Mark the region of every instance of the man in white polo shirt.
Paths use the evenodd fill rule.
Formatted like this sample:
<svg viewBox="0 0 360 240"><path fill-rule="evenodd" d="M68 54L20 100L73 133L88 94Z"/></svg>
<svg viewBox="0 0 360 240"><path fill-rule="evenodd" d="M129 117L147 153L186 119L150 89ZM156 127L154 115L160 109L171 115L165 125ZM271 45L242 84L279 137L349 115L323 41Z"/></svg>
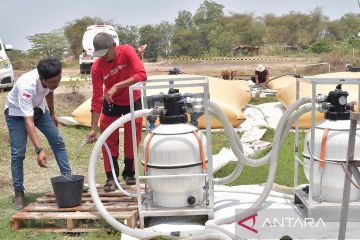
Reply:
<svg viewBox="0 0 360 240"><path fill-rule="evenodd" d="M58 165L62 174L67 175L71 174L71 169L69 165L67 153L63 139L57 127L58 123L55 115L53 91L58 87L61 79L62 66L59 60L55 58L50 58L42 60L38 63L37 68L22 75L16 82L13 88L8 95L5 104L5 115L7 124L9 131L11 151L11 166L13 185L15 193L15 206L18 210L25 206L24 188L23 183L23 162L25 158L27 139L28 135L33 144L37 155L37 162L40 167L46 167L47 163L47 154L40 144L36 129L37 128L45 135L54 153ZM46 99L48 109L44 104L44 99Z"/></svg>

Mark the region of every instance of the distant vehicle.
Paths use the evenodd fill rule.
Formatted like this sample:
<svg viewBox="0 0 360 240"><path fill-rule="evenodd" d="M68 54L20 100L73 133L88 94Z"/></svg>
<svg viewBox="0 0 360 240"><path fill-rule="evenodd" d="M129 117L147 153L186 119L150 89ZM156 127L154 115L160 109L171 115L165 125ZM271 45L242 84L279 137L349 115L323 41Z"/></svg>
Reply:
<svg viewBox="0 0 360 240"><path fill-rule="evenodd" d="M8 45L4 45L0 38L0 88L10 89L13 87L14 83L14 73L13 68L9 59L6 53L6 51L8 51L12 50L12 46L7 44Z"/></svg>
<svg viewBox="0 0 360 240"><path fill-rule="evenodd" d="M113 26L104 24L102 25L94 24L96 25L92 25L88 26L86 31L83 36L82 42L83 50L82 54L79 56L80 72L82 74L89 74L91 71L91 67L94 62L97 59L92 57L94 51L93 40L96 34L101 32L105 32L111 34L113 37L116 44L117 45L119 45L119 39L117 34Z"/></svg>

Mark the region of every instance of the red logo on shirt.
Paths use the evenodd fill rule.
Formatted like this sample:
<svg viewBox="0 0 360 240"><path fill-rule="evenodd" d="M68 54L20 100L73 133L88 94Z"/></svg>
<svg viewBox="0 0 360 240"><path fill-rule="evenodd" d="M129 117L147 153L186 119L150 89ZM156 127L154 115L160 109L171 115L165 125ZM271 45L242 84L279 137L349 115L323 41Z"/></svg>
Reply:
<svg viewBox="0 0 360 240"><path fill-rule="evenodd" d="M110 75L114 75L118 73L120 69L121 70L124 69L127 65L125 64L123 65L119 65L114 68L110 70L110 72L103 77L103 80L107 80L110 76Z"/></svg>
<svg viewBox="0 0 360 240"><path fill-rule="evenodd" d="M29 95L26 91L25 93L24 91L23 96L26 97L30 98L30 93Z"/></svg>

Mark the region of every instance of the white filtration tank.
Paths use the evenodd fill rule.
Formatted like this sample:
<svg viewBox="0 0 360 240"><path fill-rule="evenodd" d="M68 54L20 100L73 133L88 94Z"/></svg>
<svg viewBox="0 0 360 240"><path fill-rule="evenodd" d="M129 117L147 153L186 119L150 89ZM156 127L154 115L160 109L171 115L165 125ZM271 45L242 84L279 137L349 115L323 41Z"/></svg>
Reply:
<svg viewBox="0 0 360 240"><path fill-rule="evenodd" d="M313 190L313 195L315 199L320 199L326 202L334 202L338 203L342 201L344 180L345 175L341 163L346 163L350 124L350 120L340 120L334 121L328 120L324 120L315 127L315 141L313 153L314 159ZM311 131L308 131L305 138L304 145L304 150L303 154L305 163L309 168L304 168L304 172L308 180L309 180L310 156L307 145L308 141L311 148ZM325 162L323 170L321 171L319 162L322 144L323 134L327 127L329 130L326 140L326 149L324 158ZM359 125L357 125L357 130L355 142L354 160L360 160L360 138ZM360 190L351 185L350 201L357 201L360 197ZM322 183L321 180L321 174L322 176Z"/></svg>
<svg viewBox="0 0 360 240"><path fill-rule="evenodd" d="M153 135L149 143L148 158L148 176L165 175L194 174L199 174L203 173L199 141L194 133L198 129L192 125L180 123L181 124L161 124L152 131ZM189 197L194 204L203 200L203 190L205 183L205 176L191 176L189 177L167 178L155 178L146 180L153 193L153 201L155 205L166 207L184 207L189 206ZM199 131L197 133L201 140L205 159L206 159L206 140L205 135ZM146 146L151 133L144 138L144 156L146 152Z"/></svg>

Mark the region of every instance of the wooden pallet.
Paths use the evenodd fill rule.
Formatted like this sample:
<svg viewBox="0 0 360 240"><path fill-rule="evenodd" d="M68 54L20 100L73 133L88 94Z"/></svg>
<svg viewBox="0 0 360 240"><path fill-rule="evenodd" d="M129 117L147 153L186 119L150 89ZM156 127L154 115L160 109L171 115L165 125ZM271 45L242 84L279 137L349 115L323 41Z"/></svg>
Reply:
<svg viewBox="0 0 360 240"><path fill-rule="evenodd" d="M92 200L89 192L83 193L81 205L73 208L59 208L56 203L55 197L53 193L47 193L42 197L39 198L34 202L12 216L11 225L12 229L17 230L25 230L49 232L76 232L76 233L96 231L100 229L93 227L89 227L88 224L81 224L85 221L97 221L102 218L98 212ZM134 228L138 221L138 212L137 199L125 196L119 191L107 193L102 190L102 188L98 188L99 195L105 207L114 218L125 220L127 226ZM25 221L32 223L39 221L41 221L41 227L33 227L29 228L23 226ZM135 192L135 186L124 186L123 188L130 192ZM63 226L54 226L54 222L55 222ZM60 222L56 220L65 220Z"/></svg>

